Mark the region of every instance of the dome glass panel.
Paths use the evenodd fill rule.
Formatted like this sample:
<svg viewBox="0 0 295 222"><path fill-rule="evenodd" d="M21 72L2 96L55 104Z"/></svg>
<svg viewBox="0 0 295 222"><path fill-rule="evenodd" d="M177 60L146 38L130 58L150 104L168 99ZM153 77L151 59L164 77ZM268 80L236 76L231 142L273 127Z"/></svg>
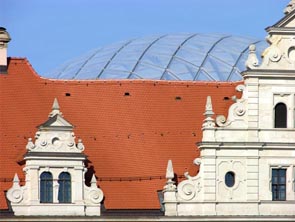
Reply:
<svg viewBox="0 0 295 222"><path fill-rule="evenodd" d="M184 33L180 34L154 35L120 42L96 49L89 52L78 58L71 60L63 64L54 70L43 75L43 77L53 79L68 79L87 80L96 79L141 79L164 80L206 81L238 81L242 79L241 72L246 69L245 64L248 54L248 47L252 44L256 45L258 57L267 46L267 43L263 40L258 40L253 38L218 34Z"/></svg>

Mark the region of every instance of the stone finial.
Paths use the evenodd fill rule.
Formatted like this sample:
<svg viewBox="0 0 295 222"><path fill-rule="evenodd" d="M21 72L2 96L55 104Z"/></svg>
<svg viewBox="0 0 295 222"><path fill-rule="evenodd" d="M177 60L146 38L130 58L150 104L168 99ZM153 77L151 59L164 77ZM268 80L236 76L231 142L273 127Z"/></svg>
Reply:
<svg viewBox="0 0 295 222"><path fill-rule="evenodd" d="M206 105L205 111L204 115L207 116L213 116L214 114L212 105L211 96L207 96Z"/></svg>
<svg viewBox="0 0 295 222"><path fill-rule="evenodd" d="M0 42L8 43L11 39L9 34L4 27L0 27Z"/></svg>
<svg viewBox="0 0 295 222"><path fill-rule="evenodd" d="M6 195L9 201L10 201L14 204L18 204L19 203L23 200L24 197L23 192L24 194L23 189L20 185L19 182L20 182L19 178L17 174L16 173L13 179L13 184L11 188L7 191Z"/></svg>
<svg viewBox="0 0 295 222"><path fill-rule="evenodd" d="M259 63L258 59L256 55L256 46L253 44L252 43L249 47L249 52L248 57L246 61L246 64L245 64L248 69L252 69L256 67L258 67Z"/></svg>
<svg viewBox="0 0 295 222"><path fill-rule="evenodd" d="M166 172L166 179L171 179L171 181L174 177L174 173L173 169L172 160L168 160L168 162Z"/></svg>
<svg viewBox="0 0 295 222"><path fill-rule="evenodd" d="M13 179L13 186L15 186L19 187L19 183L20 181L18 176L16 172L15 175Z"/></svg>
<svg viewBox="0 0 295 222"><path fill-rule="evenodd" d="M4 27L0 27L0 73L7 73L7 47L8 43L11 39L9 34Z"/></svg>
<svg viewBox="0 0 295 222"><path fill-rule="evenodd" d="M27 151L28 150L31 150L35 148L36 147L32 140L32 138L28 138L28 142L26 146Z"/></svg>
<svg viewBox="0 0 295 222"><path fill-rule="evenodd" d="M78 142L76 146L78 150L83 151L85 148L83 142L82 144L82 139L78 139Z"/></svg>
<svg viewBox="0 0 295 222"><path fill-rule="evenodd" d="M211 98L210 96L207 96L206 106L204 116L206 117L203 123L203 128L211 128L215 127L214 119L212 118L214 114L212 105Z"/></svg>
<svg viewBox="0 0 295 222"><path fill-rule="evenodd" d="M173 169L172 160L168 160L168 162L166 172L166 177L167 181L165 186L164 187L164 191L174 191L176 190L176 186L173 184L176 183L172 180L174 177L174 173Z"/></svg>
<svg viewBox="0 0 295 222"><path fill-rule="evenodd" d="M175 183L172 179L174 178L174 174L172 162L173 161L169 160L168 161L166 172L166 178L167 180L166 185L165 185L163 190L164 196L163 204L165 205L165 216L176 216L177 214L177 201L176 197L177 193L177 189L175 185L173 184Z"/></svg>
<svg viewBox="0 0 295 222"><path fill-rule="evenodd" d="M52 110L50 114L49 113L49 117L54 117L52 116L58 115L62 116L62 112L60 112L60 109L59 104L57 98L55 98L52 106Z"/></svg>
<svg viewBox="0 0 295 222"><path fill-rule="evenodd" d="M91 184L91 187L97 187L97 181L95 175L93 174L90 184Z"/></svg>
<svg viewBox="0 0 295 222"><path fill-rule="evenodd" d="M293 11L295 8L295 0L291 0L288 4L284 11L284 12L286 15Z"/></svg>
<svg viewBox="0 0 295 222"><path fill-rule="evenodd" d="M101 202L104 197L104 195L101 189L97 187L95 175L93 174L91 181L91 185L90 187L86 186L84 186L84 198L86 206L85 213L86 216L100 216L100 214L101 208L100 210Z"/></svg>

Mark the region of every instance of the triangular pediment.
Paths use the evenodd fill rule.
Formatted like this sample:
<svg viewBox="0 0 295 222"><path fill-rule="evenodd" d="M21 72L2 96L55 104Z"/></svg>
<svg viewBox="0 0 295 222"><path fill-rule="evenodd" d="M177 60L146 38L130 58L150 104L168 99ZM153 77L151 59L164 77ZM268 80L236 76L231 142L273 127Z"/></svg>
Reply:
<svg viewBox="0 0 295 222"><path fill-rule="evenodd" d="M73 125L69 122L59 115L58 114L54 116L49 118L47 121L37 127L41 129L44 128L59 127L63 127L72 129L73 127Z"/></svg>
<svg viewBox="0 0 295 222"><path fill-rule="evenodd" d="M295 28L295 10L292 11L285 16L275 24L271 27L276 28Z"/></svg>
<svg viewBox="0 0 295 222"><path fill-rule="evenodd" d="M60 108L57 99L55 98L52 106L52 110L49 115L49 119L47 121L37 127L41 130L46 129L46 130L50 130L50 128L54 129L54 130L58 129L59 130L71 130L75 127L72 124L65 119L64 120L62 113L60 112Z"/></svg>

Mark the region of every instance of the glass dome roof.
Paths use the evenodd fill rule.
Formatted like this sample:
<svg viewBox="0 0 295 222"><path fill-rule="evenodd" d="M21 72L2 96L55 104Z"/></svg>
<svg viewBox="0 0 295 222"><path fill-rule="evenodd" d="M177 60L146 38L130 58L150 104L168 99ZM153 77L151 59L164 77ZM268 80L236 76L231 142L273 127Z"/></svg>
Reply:
<svg viewBox="0 0 295 222"><path fill-rule="evenodd" d="M165 80L213 81L237 81L242 79L240 72L245 70L245 64L248 54L248 47L251 43L256 45L258 56L267 45L266 41L245 37L217 34L196 34L173 34L149 36L120 42L96 49L89 52L82 56L67 62L51 72L46 73L43 77L54 79L75 79L79 80L100 79L142 79Z"/></svg>

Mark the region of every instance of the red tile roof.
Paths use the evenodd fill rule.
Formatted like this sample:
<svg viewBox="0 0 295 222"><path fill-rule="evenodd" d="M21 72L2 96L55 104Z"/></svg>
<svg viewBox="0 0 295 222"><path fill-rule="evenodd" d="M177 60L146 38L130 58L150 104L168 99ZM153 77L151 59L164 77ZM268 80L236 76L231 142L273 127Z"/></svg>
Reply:
<svg viewBox="0 0 295 222"><path fill-rule="evenodd" d="M202 135L201 127L207 94L212 96L213 107L216 114L227 114L227 109L232 102L223 98L236 95L235 87L238 83L156 81L148 80L126 80L72 81L50 80L39 77L25 58L11 58L9 61L8 74L0 74L0 105L1 109L0 124L1 169L0 174L0 209L7 209L4 191L11 187L14 174L18 173L19 177L24 180L21 162L24 152L28 137L34 138L37 126L47 120L54 98L58 98L60 106L65 118L76 126L75 135L83 140L85 147L85 153L88 157L89 176L93 170L98 178L98 184L104 192L105 196L104 204L107 209L159 209L157 191L162 189L166 181L164 177L168 159L172 159L175 173L181 177L186 170L196 173L191 161L199 155L195 142L201 141Z"/></svg>

